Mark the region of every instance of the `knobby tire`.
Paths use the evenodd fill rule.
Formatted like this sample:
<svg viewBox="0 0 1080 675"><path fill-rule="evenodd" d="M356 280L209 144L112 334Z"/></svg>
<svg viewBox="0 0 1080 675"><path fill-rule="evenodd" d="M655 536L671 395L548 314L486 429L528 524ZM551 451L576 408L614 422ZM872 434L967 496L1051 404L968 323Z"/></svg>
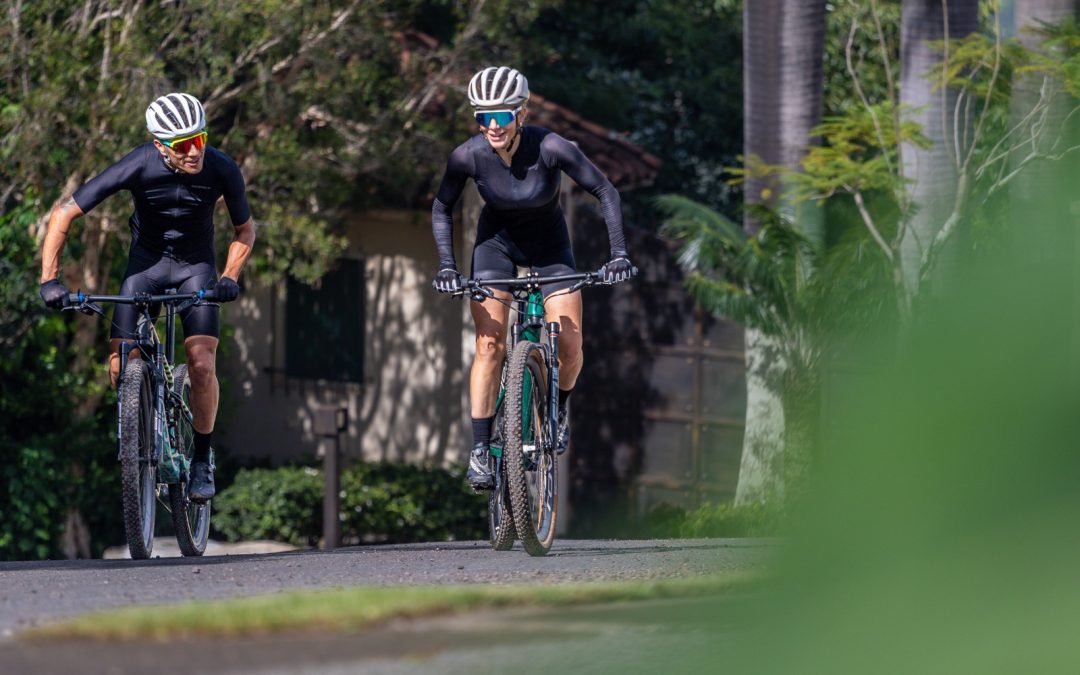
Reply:
<svg viewBox="0 0 1080 675"><path fill-rule="evenodd" d="M549 418L547 404L547 372L544 347L538 343L524 341L516 345L509 359L505 407L505 446L503 459L511 512L518 537L529 555L542 556L548 552L554 540L557 511L557 464L554 445L549 437Z"/></svg>
<svg viewBox="0 0 1080 675"><path fill-rule="evenodd" d="M140 358L129 358L124 372L119 394L119 413L121 420L119 444L122 480L123 519L129 551L133 559L148 559L152 552L156 510L156 470L151 461L154 445L154 396L150 365Z"/></svg>

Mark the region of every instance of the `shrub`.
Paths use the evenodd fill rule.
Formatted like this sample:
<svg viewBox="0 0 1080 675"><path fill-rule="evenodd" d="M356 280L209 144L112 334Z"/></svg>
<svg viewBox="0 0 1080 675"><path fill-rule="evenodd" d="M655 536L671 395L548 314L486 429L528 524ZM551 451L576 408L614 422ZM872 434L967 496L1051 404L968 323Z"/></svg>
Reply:
<svg viewBox="0 0 1080 675"><path fill-rule="evenodd" d="M462 471L401 464L356 464L342 474L342 537L354 537L361 541L407 542L480 539L486 536L487 499L466 487Z"/></svg>
<svg viewBox="0 0 1080 675"><path fill-rule="evenodd" d="M0 559L15 560L48 558L55 554L55 543L64 526L64 506L59 499L64 490L63 464L57 460L49 446L25 447L9 448L3 452L6 461L0 465L0 473L7 488L0 496L0 511L6 515L0 520Z"/></svg>
<svg viewBox="0 0 1080 675"><path fill-rule="evenodd" d="M242 469L237 473L232 485L221 492L213 501L212 525L227 540L271 539L301 546L316 544L321 531L321 509L323 486L322 471L313 468L286 467L277 469Z"/></svg>
<svg viewBox="0 0 1080 675"><path fill-rule="evenodd" d="M344 542L375 542L396 543L483 538L486 534L486 499L467 488L460 471L400 464L355 464L344 470L341 477L341 531ZM213 525L226 540L272 539L300 546L317 544L322 532L323 471L315 468L287 467L276 469L243 469L237 473L234 482L215 499Z"/></svg>
<svg viewBox="0 0 1080 675"><path fill-rule="evenodd" d="M724 503L715 505L706 504L694 511L687 513L679 528L679 535L684 538L725 537L760 537L776 534L780 523L781 514L774 509L761 503L742 505Z"/></svg>
<svg viewBox="0 0 1080 675"><path fill-rule="evenodd" d="M713 504L707 503L692 511L666 503L661 503L651 509L645 518L645 528L647 536L659 538L722 538L770 536L776 534L780 526L782 514L773 507L758 503L743 505L729 503Z"/></svg>

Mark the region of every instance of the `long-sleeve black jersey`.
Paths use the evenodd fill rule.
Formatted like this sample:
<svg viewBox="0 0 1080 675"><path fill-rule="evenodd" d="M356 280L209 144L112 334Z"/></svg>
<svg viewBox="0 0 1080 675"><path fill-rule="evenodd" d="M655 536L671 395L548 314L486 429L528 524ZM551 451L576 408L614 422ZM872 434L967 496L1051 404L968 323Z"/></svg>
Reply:
<svg viewBox="0 0 1080 675"><path fill-rule="evenodd" d="M244 179L235 162L226 154L210 146L206 147L203 168L198 174L176 172L166 165L164 159L151 141L138 146L125 156L80 187L72 197L83 212L88 212L109 196L121 190L128 190L132 196L134 211L129 220L132 233L132 243L150 251L170 253L179 258L213 251L213 213L217 199L224 197L233 225L239 225L250 219L251 211L246 197Z"/></svg>
<svg viewBox="0 0 1080 675"><path fill-rule="evenodd" d="M523 126L520 131L520 145L508 167L480 133L456 148L450 156L445 174L432 207L432 225L441 267L457 267L453 250L453 228L452 209L462 193L468 178L473 178L485 203L478 221L478 242L494 233L503 233L516 242L527 242L554 236L565 237L565 221L559 203L560 172L565 172L580 186L599 200L607 229L612 257L626 256L619 194L610 182L574 144L550 130L533 126Z"/></svg>

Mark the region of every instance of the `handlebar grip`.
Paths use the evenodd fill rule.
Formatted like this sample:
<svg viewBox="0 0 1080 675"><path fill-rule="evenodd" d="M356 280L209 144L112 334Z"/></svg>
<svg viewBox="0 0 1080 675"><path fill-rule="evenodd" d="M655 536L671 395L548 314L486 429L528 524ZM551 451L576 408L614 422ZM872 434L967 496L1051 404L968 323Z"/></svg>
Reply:
<svg viewBox="0 0 1080 675"><path fill-rule="evenodd" d="M218 302L219 300L212 288L206 289L201 289L197 292L199 295L198 301L214 302Z"/></svg>
<svg viewBox="0 0 1080 675"><path fill-rule="evenodd" d="M76 292L69 292L67 295L67 299L65 305L75 305L80 304L84 302L86 297L81 291Z"/></svg>

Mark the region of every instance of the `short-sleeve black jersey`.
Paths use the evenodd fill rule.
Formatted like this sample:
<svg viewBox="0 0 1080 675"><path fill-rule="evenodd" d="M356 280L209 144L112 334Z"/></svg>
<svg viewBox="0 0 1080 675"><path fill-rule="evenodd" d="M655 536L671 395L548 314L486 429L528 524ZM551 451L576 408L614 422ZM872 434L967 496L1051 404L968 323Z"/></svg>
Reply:
<svg viewBox="0 0 1080 675"><path fill-rule="evenodd" d="M608 180L576 145L548 129L527 125L520 130L520 145L508 167L482 134L474 136L453 151L432 208L432 224L441 267L456 267L453 249L453 231L452 209L462 193L468 178L473 178L485 203L478 224L478 240L486 232L497 231L519 243L555 236L565 237L565 223L559 203L560 173L564 172L585 190L600 200L601 211L607 227L612 257L626 256L619 194Z"/></svg>
<svg viewBox="0 0 1080 675"><path fill-rule="evenodd" d="M229 156L213 147L207 146L202 170L196 174L178 173L171 169L151 141L139 146L79 188L72 197L83 212L88 212L109 196L121 190L128 190L132 196L134 210L129 220L133 244L155 252L169 251L179 257L213 251L213 213L217 199L224 197L233 225L239 225L250 219L251 211L246 197L244 179L237 165Z"/></svg>

